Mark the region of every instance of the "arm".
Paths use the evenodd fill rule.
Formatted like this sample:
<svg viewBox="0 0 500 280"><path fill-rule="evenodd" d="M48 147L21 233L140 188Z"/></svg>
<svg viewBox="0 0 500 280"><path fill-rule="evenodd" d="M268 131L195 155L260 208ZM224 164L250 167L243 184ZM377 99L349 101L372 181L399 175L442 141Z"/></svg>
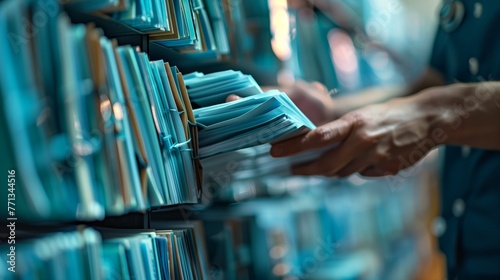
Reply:
<svg viewBox="0 0 500 280"><path fill-rule="evenodd" d="M395 99L385 103L367 106L346 114L337 120L323 125L304 135L273 145L271 153L275 157L287 156L313 149L339 143L336 147L331 149L316 160L294 167L293 173L303 175L346 176L357 173L367 176L377 176L392 175L416 163L432 149L443 144L474 146L480 148L500 150L500 83L495 82L476 84L462 84L430 88L410 97Z"/></svg>
<svg viewBox="0 0 500 280"><path fill-rule="evenodd" d="M349 112L367 105L372 104L385 102L393 98L408 96L430 87L444 85L444 80L441 74L432 68L427 68L419 78L412 83L406 86L392 86L374 87L366 89L356 94L338 98L334 98L335 110L332 114L333 114L334 119L340 117Z"/></svg>
<svg viewBox="0 0 500 280"><path fill-rule="evenodd" d="M423 89L435 86L442 85L444 82L441 75L437 72L429 68L423 73L421 77L411 84L407 86L386 86L369 88L357 93L344 97L332 98L326 88L319 83L308 83L299 81L290 86L279 89L287 93L294 103L317 125L321 125L338 118L353 110L363 107L370 104L381 103L396 97L407 96ZM235 96L228 98L228 101L234 100Z"/></svg>
<svg viewBox="0 0 500 280"><path fill-rule="evenodd" d="M441 129L446 133L447 137L443 144L452 145L464 145L487 149L500 150L500 82L483 82L481 83L459 84L438 88L437 93L440 96L433 96L434 92L424 92L414 98L421 106L424 110L428 110L429 119L432 129Z"/></svg>

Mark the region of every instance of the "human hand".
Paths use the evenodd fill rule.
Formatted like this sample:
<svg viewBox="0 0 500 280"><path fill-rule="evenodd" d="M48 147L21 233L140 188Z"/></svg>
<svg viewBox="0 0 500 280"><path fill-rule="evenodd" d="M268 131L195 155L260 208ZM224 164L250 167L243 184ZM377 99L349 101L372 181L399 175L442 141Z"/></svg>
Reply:
<svg viewBox="0 0 500 280"><path fill-rule="evenodd" d="M431 130L430 117L425 109L411 98L398 99L385 103L365 107L349 113L335 121L322 125L306 134L272 145L271 155L275 157L284 157L335 144L339 144L315 160L292 167L292 173L298 175L316 175L345 177L355 173L371 177L391 175L416 163L441 142L434 137L443 137L443 135L434 135L442 131Z"/></svg>
<svg viewBox="0 0 500 280"><path fill-rule="evenodd" d="M235 101L239 99L241 99L241 97L237 95L233 94L232 94L228 96L227 95L226 102L230 102Z"/></svg>

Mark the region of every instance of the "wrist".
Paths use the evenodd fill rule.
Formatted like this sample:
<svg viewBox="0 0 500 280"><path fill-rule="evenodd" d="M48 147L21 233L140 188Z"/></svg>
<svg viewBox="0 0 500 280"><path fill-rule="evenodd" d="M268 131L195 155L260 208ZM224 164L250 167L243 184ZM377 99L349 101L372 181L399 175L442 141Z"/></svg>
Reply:
<svg viewBox="0 0 500 280"><path fill-rule="evenodd" d="M464 97L473 92L475 88L472 84L454 84L454 85L435 87L425 90L414 96L415 101L420 111L422 111L425 119L429 126L429 138L438 145L456 144L457 140L462 132L460 128L468 117L469 112L464 106Z"/></svg>
<svg viewBox="0 0 500 280"><path fill-rule="evenodd" d="M327 114L328 118L332 121L337 119L341 117L349 112L353 110L352 104L350 104L349 99L348 99L344 97L339 97L341 98L333 98L333 102L331 106L327 108L328 113Z"/></svg>

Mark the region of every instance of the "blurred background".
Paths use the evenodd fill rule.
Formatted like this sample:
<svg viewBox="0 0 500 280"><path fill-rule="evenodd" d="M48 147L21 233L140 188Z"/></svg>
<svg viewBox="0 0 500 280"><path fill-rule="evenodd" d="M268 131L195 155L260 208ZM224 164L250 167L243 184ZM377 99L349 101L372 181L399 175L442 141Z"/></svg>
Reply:
<svg viewBox="0 0 500 280"><path fill-rule="evenodd" d="M244 19L248 36L241 36L240 61L248 61L250 65L258 69L254 74L261 85L286 84L298 79L321 82L329 88L336 88L343 92L355 92L366 87L383 84L394 84L408 82L422 71L430 56L434 34L437 27L437 11L439 0L414 1L406 0L364 0L360 1L348 0L258 0L256 1L238 1L245 15ZM260 70L271 75L259 75Z"/></svg>
<svg viewBox="0 0 500 280"><path fill-rule="evenodd" d="M210 210L190 213L207 221L208 238L209 252L220 266L219 279L339 279L444 279L444 261L436 247L436 236L440 233L437 175L437 151L431 154L419 165L396 176L370 181L355 175L345 180L317 178L273 177L272 171L259 166L267 161L257 149L250 149L234 167L225 161L204 163L205 170L212 182L205 198L211 206ZM418 76L428 63L437 24L439 0L254 0L250 1L237 1L244 16L247 36L242 36L237 66L243 71L253 75L259 84L287 86L298 80L321 83L339 95L354 95L362 89L379 85L398 85L409 83ZM228 247L229 255L222 256L215 248Z"/></svg>

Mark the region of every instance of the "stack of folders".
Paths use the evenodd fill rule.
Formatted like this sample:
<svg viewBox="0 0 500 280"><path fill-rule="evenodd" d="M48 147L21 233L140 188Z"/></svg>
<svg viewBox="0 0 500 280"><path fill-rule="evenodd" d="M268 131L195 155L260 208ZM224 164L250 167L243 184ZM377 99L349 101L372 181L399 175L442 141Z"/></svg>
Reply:
<svg viewBox="0 0 500 280"><path fill-rule="evenodd" d="M99 12L109 14L114 18L142 32L149 34L150 40L162 45L173 48L185 54L204 60L211 60L216 59L221 55L228 55L232 48L234 53L238 53L237 49L244 40L243 16L241 10L240 0L167 0L163 1L143 0L94 0L90 1L76 0L67 0L67 5L82 11L93 12Z"/></svg>
<svg viewBox="0 0 500 280"><path fill-rule="evenodd" d="M209 182L213 174L219 174L228 170L228 162L237 162L237 170L231 170L232 179L227 181L228 185L236 180L241 181L245 180L250 181L275 176L279 177L290 176L290 167L296 164L310 161L319 156L332 146L304 153L291 157L276 159L269 155L270 143L281 141L302 134L316 126L299 110L286 94L275 90L264 93L251 76L245 75L238 71L229 70L205 75L198 72L185 75L185 82L192 105L193 103L195 117L199 130L200 157L206 176L204 181ZM226 99L230 94L239 95L241 99L226 103Z"/></svg>
<svg viewBox="0 0 500 280"><path fill-rule="evenodd" d="M102 32L91 25L71 25L67 16L59 13L57 0L41 2L10 0L0 3L0 41L0 50L3 55L0 79L0 128L5 134L0 141L5 159L1 162L3 170L13 170L16 174L16 192L17 216L29 220L51 219L56 220L90 220L103 218L107 214L118 215L131 211L138 211L157 206L198 202L202 177L198 154L197 127L182 76L177 69L162 61L149 61L146 54L138 52L130 46L119 46L102 36ZM47 24L39 26L37 36L23 37L24 19L33 19L29 16L46 12L48 6L55 15L47 18ZM7 187L0 191L7 198Z"/></svg>
<svg viewBox="0 0 500 280"><path fill-rule="evenodd" d="M238 170L232 170L230 183L236 180L257 180L265 177L276 176L291 176L290 167L296 164L306 162L316 158L332 146L291 157L276 159L271 157L269 153L271 143L295 136L315 127L313 123L293 104L286 94L275 90L263 93L252 77L237 71L230 70L206 75L196 72L183 76L193 107L198 107L194 112L199 131L200 155L206 176L205 181L210 180L210 174L216 174L227 171L227 162L238 162ZM232 93L244 98L225 104L225 99Z"/></svg>
<svg viewBox="0 0 500 280"><path fill-rule="evenodd" d="M251 75L243 75L240 71L228 70L226 71L218 72L205 75L204 73L196 72L190 74L184 75L185 82L191 102L195 108L209 106L224 103L227 97L231 94L236 94L241 97L246 97L261 93L263 92Z"/></svg>
<svg viewBox="0 0 500 280"><path fill-rule="evenodd" d="M10 266L9 262L1 261L0 266L0 278L5 280L14 279L49 279L53 280L74 279L165 279L210 279L205 239L201 222L194 222L175 225L169 230L98 229L86 228L80 230L55 233L27 241L18 242L15 253L15 274L6 269ZM10 253L8 246L2 246L0 251L4 256Z"/></svg>
<svg viewBox="0 0 500 280"><path fill-rule="evenodd" d="M55 233L27 241L21 241L17 240L14 251L7 245L0 246L0 251L3 256L8 256L9 260L0 262L0 279L7 280L22 279L20 280L41 279L49 279L54 280L73 279L77 280L92 279L104 279L101 270L102 241L101 236L96 230L90 228L86 228L81 230ZM8 262L13 258L9 258L9 254L14 255L13 262ZM116 278L106 278L109 279L118 279Z"/></svg>
<svg viewBox="0 0 500 280"><path fill-rule="evenodd" d="M298 109L285 93L276 90L263 93L252 77L237 71L230 70L206 75L197 72L185 75L185 82L191 102L195 106L200 107L193 111L199 130L199 138L200 158L205 158L263 144L281 140L301 134L310 129L314 129L315 125ZM233 102L225 102L226 97L232 94L238 95L243 98Z"/></svg>
<svg viewBox="0 0 500 280"><path fill-rule="evenodd" d="M122 10L113 14L116 18L137 29L144 32L163 32L171 30L171 23L169 20L169 16L165 7L160 1L142 1L130 0L129 5Z"/></svg>
<svg viewBox="0 0 500 280"><path fill-rule="evenodd" d="M104 239L102 259L104 279L209 279L208 262L205 241L202 229L201 222L188 224L184 223L182 227L178 226L168 230L101 230Z"/></svg>
<svg viewBox="0 0 500 280"><path fill-rule="evenodd" d="M213 30L213 33L217 50L220 54L225 55L230 54L230 46L228 38L228 21L225 16L224 11L225 11L223 1L217 0L204 0L205 4Z"/></svg>
<svg viewBox="0 0 500 280"><path fill-rule="evenodd" d="M171 0L163 1L141 0L130 0L130 4L126 9L114 13L113 17L141 31L149 34L150 41L172 48L189 55L195 55L201 59L217 59L216 44L210 19L202 0Z"/></svg>
<svg viewBox="0 0 500 280"><path fill-rule="evenodd" d="M226 71L205 75L201 73L193 73L185 76L186 85L192 103L196 106L202 107L194 110L194 116L199 129L199 138L200 158L205 158L242 149L276 141L283 140L287 137L293 137L315 127L313 123L295 106L285 93L276 90L263 93L252 77L235 71ZM231 94L235 94L243 98L233 102L225 103L225 98Z"/></svg>
<svg viewBox="0 0 500 280"><path fill-rule="evenodd" d="M230 184L236 181L254 181L272 177L282 177L291 176L291 166L310 161L317 158L333 146L315 150L289 157L279 158L274 158L270 156L270 144L264 144L257 146L243 149L227 153L221 154L201 159L205 175L207 175L206 180L212 179L213 174L219 174L228 170L228 161L237 162L237 169L230 168L231 172L232 180L224 181L224 185L218 187L230 187ZM219 184L223 182L220 180Z"/></svg>
<svg viewBox="0 0 500 280"><path fill-rule="evenodd" d="M301 134L310 129L314 129L315 125L298 109L285 93L276 90L240 99L234 102L226 103L195 109L194 112L199 128L200 157L204 158L220 154L281 140Z"/></svg>
<svg viewBox="0 0 500 280"><path fill-rule="evenodd" d="M222 1L223 9L226 18L226 22L231 23L227 25L227 35L231 50L231 56L233 60L241 62L247 60L247 55L249 54L252 47L250 42L253 40L249 40L250 36L247 32L247 27L246 18L244 12L244 6L243 1L239 0L218 0Z"/></svg>

